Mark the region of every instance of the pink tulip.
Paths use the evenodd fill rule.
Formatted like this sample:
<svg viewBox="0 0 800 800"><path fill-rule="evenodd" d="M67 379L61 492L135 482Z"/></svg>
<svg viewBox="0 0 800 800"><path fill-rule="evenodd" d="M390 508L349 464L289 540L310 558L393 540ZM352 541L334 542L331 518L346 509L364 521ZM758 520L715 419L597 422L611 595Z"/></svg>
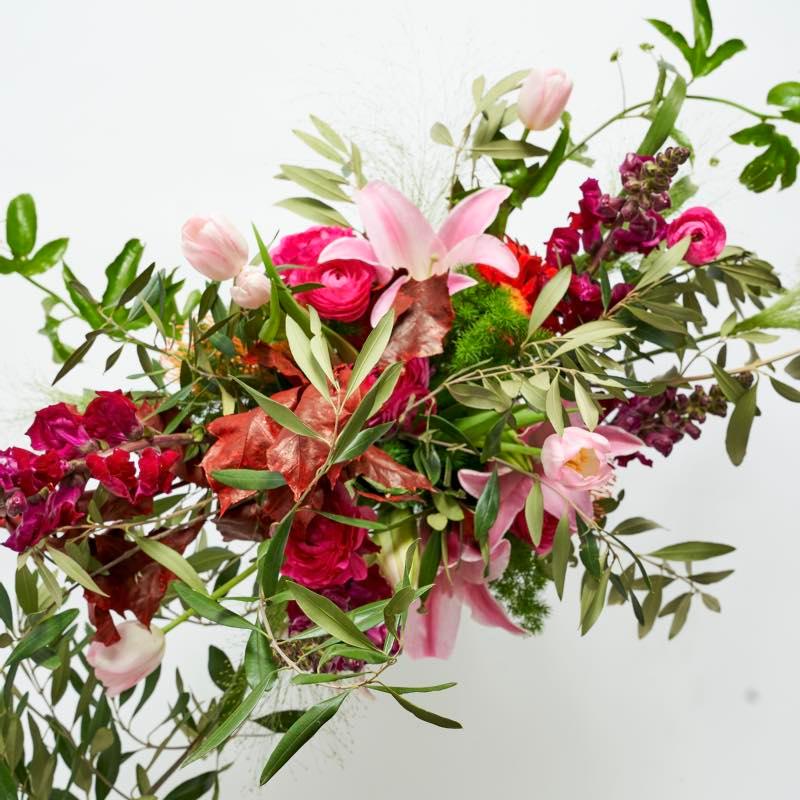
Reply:
<svg viewBox="0 0 800 800"><path fill-rule="evenodd" d="M320 262L342 259L353 259L374 265L380 286L390 282L394 270L405 270L407 274L397 278L374 304L371 319L373 326L391 307L401 287L410 280L423 281L436 275L447 275L451 295L476 283L471 277L454 272L458 267L478 263L490 265L512 278L518 274L519 265L512 253L498 238L484 233L495 218L503 201L508 197L511 191L508 187L485 188L470 195L453 208L437 232L409 199L396 189L380 181L372 181L356 194L355 199L368 239L353 237L338 238L325 247L319 258Z"/></svg>
<svg viewBox="0 0 800 800"><path fill-rule="evenodd" d="M523 82L518 99L518 115L523 124L532 131L548 129L557 122L568 102L573 86L571 81L561 69L555 68L538 69L534 67Z"/></svg>
<svg viewBox="0 0 800 800"><path fill-rule="evenodd" d="M211 280L219 281L235 278L248 261L248 249L246 241L243 236L233 224L219 214L206 217L191 217L182 227L182 248L185 257L196 270Z"/></svg>
<svg viewBox="0 0 800 800"><path fill-rule="evenodd" d="M686 262L695 266L699 266L709 263L718 257L726 245L726 230L724 226L712 211L705 207L693 207L688 209L668 225L666 233L667 244L671 247L687 236L691 236L691 242L684 256Z"/></svg>
<svg viewBox="0 0 800 800"><path fill-rule="evenodd" d="M86 653L87 662L94 668L96 678L105 685L107 696L113 697L134 686L157 668L162 660L165 648L165 638L161 630L155 626L147 627L136 621L126 621L116 626L121 639L113 645L108 646L96 641L92 642Z"/></svg>
<svg viewBox="0 0 800 800"><path fill-rule="evenodd" d="M231 288L231 299L242 308L251 309L259 308L269 301L271 290L271 283L261 267L245 267L236 277Z"/></svg>

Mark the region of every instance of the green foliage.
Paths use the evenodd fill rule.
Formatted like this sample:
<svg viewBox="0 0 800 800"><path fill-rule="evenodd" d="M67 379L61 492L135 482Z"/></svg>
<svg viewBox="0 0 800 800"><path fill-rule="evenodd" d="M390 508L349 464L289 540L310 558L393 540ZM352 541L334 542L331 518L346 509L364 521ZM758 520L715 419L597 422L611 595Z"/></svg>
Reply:
<svg viewBox="0 0 800 800"><path fill-rule="evenodd" d="M540 595L548 581L540 569L534 551L514 536L510 536L511 554L508 566L503 576L489 585L492 591L518 625L533 634L539 633L550 610Z"/></svg>
<svg viewBox="0 0 800 800"><path fill-rule="evenodd" d="M455 319L444 357L444 369L449 372L467 368L487 359L503 363L515 358L527 334L528 318L514 307L512 297L508 289L481 281L480 283L453 296L452 300L455 313Z"/></svg>

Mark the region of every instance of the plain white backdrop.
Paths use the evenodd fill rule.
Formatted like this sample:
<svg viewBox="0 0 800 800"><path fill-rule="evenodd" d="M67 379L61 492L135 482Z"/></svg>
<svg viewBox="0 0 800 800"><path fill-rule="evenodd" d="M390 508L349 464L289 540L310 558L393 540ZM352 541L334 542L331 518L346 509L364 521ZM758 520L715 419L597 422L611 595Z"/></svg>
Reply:
<svg viewBox="0 0 800 800"><path fill-rule="evenodd" d="M621 107L621 87L610 53L621 47L627 100L648 98L655 70L638 43L649 41L681 67L678 54L642 20L653 15L690 30L689 2L624 1L575 3L442 1L364 2L78 2L6 1L0 4L0 203L25 190L37 198L42 239L70 235L69 265L89 287L100 287L103 269L126 239L136 235L147 242L147 258L165 266L180 265L179 229L186 216L221 209L244 229L254 220L264 232L299 230L305 223L272 205L294 191L273 178L280 163L317 163L290 133L313 112L360 141L369 157L371 175L389 177L422 200L431 200L449 162L447 151L429 141L427 132L436 119L455 127L468 110L470 80L482 72L491 80L532 65L561 65L576 80L571 109L577 134L589 131ZM710 420L699 443L685 442L651 471L637 465L622 472L626 516L641 514L662 522L670 532L651 537L652 547L687 537L727 541L738 549L718 565L737 569L717 590L723 614L694 609L682 635L668 644L663 624L640 643L629 608L612 608L583 640L578 633L575 575L563 605L556 601L544 635L522 640L465 621L455 656L450 662L405 662L395 670L395 683L459 682L451 692L426 697L429 706L464 723L464 731L443 731L418 722L385 698L357 703L261 792L253 788L272 742L261 738L238 742L222 796L363 798L449 795L471 799L492 793L563 800L579 797L728 800L757 796L786 800L800 796L796 767L799 639L796 619L798 562L798 409L764 391L747 461L737 470L724 457L724 424ZM798 190L750 195L735 180L746 153L726 138L750 119L727 108L689 104L682 126L696 147L702 199L726 222L730 243L746 245L774 263L788 285L798 280ZM770 85L799 78L796 51L800 6L792 0L718 2L713 4L718 39L742 36L750 48L697 87L702 93L724 95L761 108ZM23 443L22 434L53 373L47 341L35 333L41 323L37 292L18 278L0 279L0 410L3 443ZM576 205L578 184L589 174L608 181L625 152L642 138L642 123L626 123L596 140L593 169L574 164L562 170L547 197L531 203L512 231L536 248ZM205 688L206 638L187 625L170 635L165 670L180 667L188 681ZM99 379L104 353L97 353L65 382L68 390L124 386L124 366ZM0 552L0 572L10 581L15 559ZM242 644L228 632L223 639L232 655Z"/></svg>

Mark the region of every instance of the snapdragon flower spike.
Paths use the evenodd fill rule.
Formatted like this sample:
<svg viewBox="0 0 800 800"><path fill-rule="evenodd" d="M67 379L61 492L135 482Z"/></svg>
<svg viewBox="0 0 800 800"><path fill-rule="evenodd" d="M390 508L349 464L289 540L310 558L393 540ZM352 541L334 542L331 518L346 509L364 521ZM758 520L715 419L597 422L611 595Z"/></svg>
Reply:
<svg viewBox="0 0 800 800"><path fill-rule="evenodd" d="M489 187L471 194L454 207L436 232L418 208L398 190L381 181L372 181L356 194L355 200L368 238L342 237L332 242L320 253L320 262L342 259L354 259L373 265L376 269L380 285L387 285L396 271L406 271L388 286L372 308L371 322L374 326L392 306L401 287L410 280L423 281L436 275L447 275L450 295L475 284L474 278L456 273L458 267L479 263L488 265L511 277L516 277L519 269L517 261L502 241L484 232L497 216L501 204L512 193L509 187Z"/></svg>

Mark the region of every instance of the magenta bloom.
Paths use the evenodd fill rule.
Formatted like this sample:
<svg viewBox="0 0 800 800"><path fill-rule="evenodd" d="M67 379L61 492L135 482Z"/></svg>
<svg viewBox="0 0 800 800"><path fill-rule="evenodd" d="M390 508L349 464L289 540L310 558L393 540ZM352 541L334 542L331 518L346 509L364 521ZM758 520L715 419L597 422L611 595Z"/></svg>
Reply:
<svg viewBox="0 0 800 800"><path fill-rule="evenodd" d="M97 396L89 403L83 416L83 423L90 437L104 441L111 446L115 446L131 438L133 433L141 430L142 426L137 416L137 406L119 390L113 391L98 391Z"/></svg>
<svg viewBox="0 0 800 800"><path fill-rule="evenodd" d="M70 526L82 518L83 513L78 511L76 506L82 494L83 486L66 487L62 485L44 498L36 497L36 502L28 502L20 492L15 493L10 501L6 500L7 507L15 516L22 515L19 524L12 530L4 545L17 552L23 552L36 544L49 534L60 528Z"/></svg>
<svg viewBox="0 0 800 800"><path fill-rule="evenodd" d="M688 209L668 225L666 235L668 245L672 246L676 244L686 236L691 236L692 241L684 257L685 261L695 266L699 266L709 263L718 257L726 245L726 230L722 223L711 210L705 207L695 207Z"/></svg>
<svg viewBox="0 0 800 800"><path fill-rule="evenodd" d="M667 225L663 217L655 211L647 210L640 213L630 222L627 228L619 228L613 232L613 240L615 249L619 252L637 252L643 254L647 254L657 247L667 234Z"/></svg>
<svg viewBox="0 0 800 800"><path fill-rule="evenodd" d="M91 475L101 483L110 493L131 503L146 501L158 494L170 491L173 478L171 468L179 458L179 453L171 450L160 452L154 448L146 448L139 453L138 462L133 461L129 452L121 449L115 449L104 454L90 453L86 458L86 463Z"/></svg>
<svg viewBox="0 0 800 800"><path fill-rule="evenodd" d="M384 274L403 269L406 273L395 279L374 305L371 315L372 325L376 324L392 306L401 287L410 280L423 281L436 275L447 275L451 294L475 284L473 278L455 273L458 267L474 264L486 264L513 278L518 274L519 264L511 252L498 238L484 233L495 218L502 203L512 191L507 187L484 188L466 197L449 214L437 232L415 205L398 190L380 181L372 181L357 193L355 199L368 239L341 237L330 243L320 255L321 263L353 258L376 267L380 284L385 283Z"/></svg>
<svg viewBox="0 0 800 800"><path fill-rule="evenodd" d="M25 496L33 495L45 486L53 486L61 480L65 473L67 465L64 459L54 449L39 455L21 448L12 447L0 451L0 487L6 491L19 488Z"/></svg>
<svg viewBox="0 0 800 800"><path fill-rule="evenodd" d="M85 426L81 416L73 406L61 402L46 407L36 412L34 421L26 433L29 438L34 449L39 450L55 450L65 458L71 458L79 454L81 450L90 440L90 436Z"/></svg>
<svg viewBox="0 0 800 800"><path fill-rule="evenodd" d="M379 413L370 419L370 424L378 424L397 420L413 400L423 397L428 393L431 371L428 358L414 358L405 363L403 371L389 399L384 404Z"/></svg>

